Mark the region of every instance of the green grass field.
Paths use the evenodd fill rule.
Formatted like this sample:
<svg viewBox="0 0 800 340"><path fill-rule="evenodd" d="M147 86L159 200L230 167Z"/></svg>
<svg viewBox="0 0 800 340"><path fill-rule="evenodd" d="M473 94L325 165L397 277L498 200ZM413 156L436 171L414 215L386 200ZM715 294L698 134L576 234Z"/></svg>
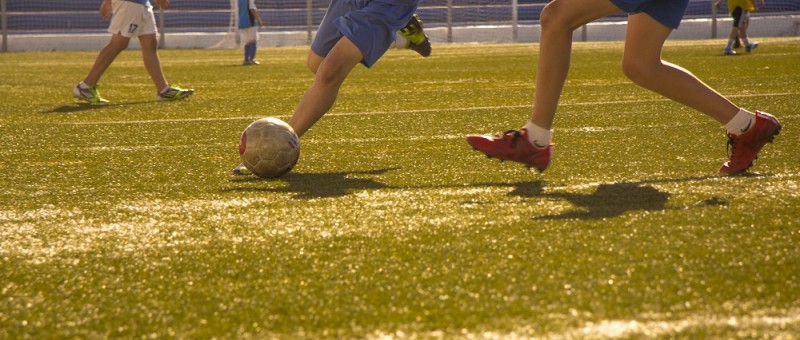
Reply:
<svg viewBox="0 0 800 340"><path fill-rule="evenodd" d="M521 126L529 114L538 48L530 44L478 45L435 45L433 57L424 59L407 50L392 50L371 70L359 66L345 83L335 108L303 137L300 164L287 176L270 180L228 174L238 162L237 146L241 130L255 119L274 115L286 120L313 77L305 68L305 48L272 48L259 50L260 67L241 67L239 50L161 50L166 77L174 84L196 89L195 96L183 102L159 103L137 51L124 52L101 80L101 92L113 104L90 107L73 102L70 89L88 72L97 52L0 53L0 226L0 338L237 338L467 338L740 337L797 338L800 328L800 139L794 128L800 124L800 39L792 38L761 39L762 46L751 54L724 58L722 41L670 41L663 57L685 67L740 106L771 112L785 125L775 143L766 146L748 175L728 177L716 172L727 157L724 129L710 118L635 86L619 71L622 43L575 43L571 71L556 121L555 159L543 175L517 164L487 159L464 143L465 134L498 132Z"/></svg>

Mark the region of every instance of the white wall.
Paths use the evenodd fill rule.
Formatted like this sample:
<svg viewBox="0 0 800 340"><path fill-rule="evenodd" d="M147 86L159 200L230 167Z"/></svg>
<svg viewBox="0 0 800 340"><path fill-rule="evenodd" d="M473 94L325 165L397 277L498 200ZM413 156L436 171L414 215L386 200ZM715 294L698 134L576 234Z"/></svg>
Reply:
<svg viewBox="0 0 800 340"><path fill-rule="evenodd" d="M8 36L8 51L86 51L99 50L108 42L109 37L108 33L96 34L67 35L63 34L17 34ZM166 48L236 48L235 33L173 33L167 34L164 41ZM787 15L783 16L752 16L748 32L751 37L800 36L800 15ZM456 43L479 42L513 42L512 26L507 25L479 26L455 27L452 31L452 40ZM574 32L574 41L583 41L584 32L588 41L615 41L624 39L626 22L596 22ZM307 31L295 32L260 32L259 47L274 46L306 46L308 41ZM712 25L711 19L685 19L678 30L673 32L670 39L711 39ZM518 26L517 42L538 42L540 26L536 25ZM426 32L433 43L446 43L448 33L445 27L426 28ZM724 39L730 32L732 23L730 18L717 20L717 38ZM129 48L138 49L138 43L134 38Z"/></svg>

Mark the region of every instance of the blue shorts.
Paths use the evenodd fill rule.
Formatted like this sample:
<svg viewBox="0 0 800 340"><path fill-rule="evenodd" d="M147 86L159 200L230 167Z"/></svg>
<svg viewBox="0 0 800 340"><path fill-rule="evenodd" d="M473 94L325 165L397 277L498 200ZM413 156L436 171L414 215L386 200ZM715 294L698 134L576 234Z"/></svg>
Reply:
<svg viewBox="0 0 800 340"><path fill-rule="evenodd" d="M392 45L396 37L396 31L406 26L417 7L419 0L332 0L311 44L312 51L324 58L344 35L357 46L364 56L361 62L368 67L374 65L378 60Z"/></svg>
<svg viewBox="0 0 800 340"><path fill-rule="evenodd" d="M647 14L657 21L670 28L677 29L685 13L689 0L609 0L615 5L625 12L632 14L643 12Z"/></svg>

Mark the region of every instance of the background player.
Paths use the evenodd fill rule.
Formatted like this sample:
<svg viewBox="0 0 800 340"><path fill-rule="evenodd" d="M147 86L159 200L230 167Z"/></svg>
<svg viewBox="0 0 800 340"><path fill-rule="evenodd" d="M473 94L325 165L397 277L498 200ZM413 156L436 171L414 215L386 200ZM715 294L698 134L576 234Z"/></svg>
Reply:
<svg viewBox="0 0 800 340"><path fill-rule="evenodd" d="M255 57L257 49L257 41L259 40L258 29L264 26L259 14L254 0L238 0L238 10L239 14L238 23L239 32L241 40L245 42L244 49L244 60L243 65L257 65L260 63L254 59Z"/></svg>
<svg viewBox="0 0 800 340"><path fill-rule="evenodd" d="M97 84L103 74L121 52L127 48L132 37L138 37L145 67L156 88L158 100L174 100L186 98L192 94L193 90L170 86L166 81L157 52L156 24L152 6L148 0L103 0L99 10L103 20L111 20L107 31L112 34L110 41L99 53L92 67L84 80L73 88L73 97L91 103L105 103L109 102L101 97L97 89ZM169 0L156 0L157 5L161 8L169 7Z"/></svg>

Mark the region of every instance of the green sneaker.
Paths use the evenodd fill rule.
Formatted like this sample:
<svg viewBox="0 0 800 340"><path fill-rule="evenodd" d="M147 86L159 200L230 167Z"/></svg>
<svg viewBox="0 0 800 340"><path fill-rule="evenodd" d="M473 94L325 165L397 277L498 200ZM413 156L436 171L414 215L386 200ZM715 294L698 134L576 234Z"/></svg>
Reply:
<svg viewBox="0 0 800 340"><path fill-rule="evenodd" d="M158 94L158 101L172 101L185 99L193 94L193 89L181 89L183 88L169 86L168 89Z"/></svg>
<svg viewBox="0 0 800 340"><path fill-rule="evenodd" d="M78 99L87 102L91 104L99 104L108 103L108 100L101 98L96 86L81 86L81 84L77 84L73 90L73 96Z"/></svg>
<svg viewBox="0 0 800 340"><path fill-rule="evenodd" d="M397 32L406 38L407 42L406 48L408 48L415 51L425 58L431 55L432 49L430 42L423 29L423 22L418 14L413 14L413 15L405 27Z"/></svg>
<svg viewBox="0 0 800 340"><path fill-rule="evenodd" d="M238 176L245 175L249 175L253 173L243 165L245 164L239 164L232 170L232 174Z"/></svg>

